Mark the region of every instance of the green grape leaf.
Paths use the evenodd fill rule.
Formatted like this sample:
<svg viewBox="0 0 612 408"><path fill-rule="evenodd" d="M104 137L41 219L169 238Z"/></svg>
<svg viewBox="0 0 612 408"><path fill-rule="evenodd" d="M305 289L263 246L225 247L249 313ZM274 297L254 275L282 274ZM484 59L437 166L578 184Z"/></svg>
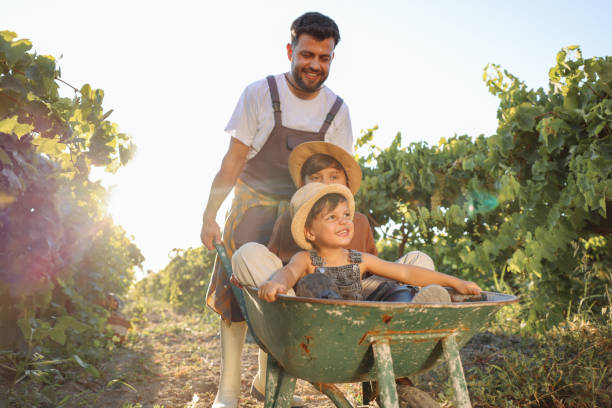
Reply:
<svg viewBox="0 0 612 408"><path fill-rule="evenodd" d="M573 89L569 90L565 96L564 95L564 100L563 104L564 108L565 108L569 110L575 110L579 108L579 98L577 92L577 91L574 87Z"/></svg>
<svg viewBox="0 0 612 408"><path fill-rule="evenodd" d="M12 134L14 129L18 122L17 119L17 115L14 115L14 116L0 120L0 132L3 133Z"/></svg>
<svg viewBox="0 0 612 408"><path fill-rule="evenodd" d="M66 149L66 145L62 143L55 139L40 138L36 140L38 144L37 150L41 153L54 156L62 153Z"/></svg>
<svg viewBox="0 0 612 408"><path fill-rule="evenodd" d="M66 341L65 327L59 325L54 326L49 332L49 337L56 342L61 345L64 345Z"/></svg>
<svg viewBox="0 0 612 408"><path fill-rule="evenodd" d="M58 321L57 325L58 324L62 326L63 327L72 329L76 331L81 332L86 330L90 327L88 325L79 321L72 316L67 315L65 316L61 316L57 319Z"/></svg>
<svg viewBox="0 0 612 408"><path fill-rule="evenodd" d="M603 61L599 61L598 68L596 71L600 77L604 82L612 82L612 62Z"/></svg>
<svg viewBox="0 0 612 408"><path fill-rule="evenodd" d="M32 43L28 40L22 39L12 42L4 51L7 61L11 66L16 64L22 58L26 57L26 52L32 48Z"/></svg>
<svg viewBox="0 0 612 408"><path fill-rule="evenodd" d="M0 44L6 43L10 43L14 39L17 37L17 34L14 32L6 30L2 31L0 31L0 39L3 40Z"/></svg>
<svg viewBox="0 0 612 408"><path fill-rule="evenodd" d="M520 185L512 175L503 175L500 182L501 186L500 190L498 194L498 201L501 203L514 200L520 191Z"/></svg>
<svg viewBox="0 0 612 408"><path fill-rule="evenodd" d="M520 129L529 131L533 129L535 125L535 120L538 115L542 113L542 109L538 107L535 107L527 103L523 103L516 108L515 115L516 120Z"/></svg>
<svg viewBox="0 0 612 408"><path fill-rule="evenodd" d="M14 126L13 131L13 133L20 139L25 135L30 133L34 130L34 126L29 124L22 123L18 123Z"/></svg>

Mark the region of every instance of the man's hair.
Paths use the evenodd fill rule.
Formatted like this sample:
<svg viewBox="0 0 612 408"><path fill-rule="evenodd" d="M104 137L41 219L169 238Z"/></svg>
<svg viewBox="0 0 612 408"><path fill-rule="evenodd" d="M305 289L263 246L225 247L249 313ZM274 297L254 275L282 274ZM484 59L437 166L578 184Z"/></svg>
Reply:
<svg viewBox="0 0 612 408"><path fill-rule="evenodd" d="M332 19L318 12L307 12L296 19L292 24L290 29L291 35L291 43L293 47L296 47L300 34L308 34L320 41L330 38L334 38L334 47L337 46L340 41L340 35L338 27Z"/></svg>
<svg viewBox="0 0 612 408"><path fill-rule="evenodd" d="M313 220L320 214L324 211L331 211L335 209L340 203L348 201L342 194L336 193L331 193L322 197L314 204L309 213L306 219L305 223L305 227L311 227Z"/></svg>
<svg viewBox="0 0 612 408"><path fill-rule="evenodd" d="M340 162L333 157L326 154L318 153L311 156L306 160L302 166L300 174L302 182L305 184L306 178L324 169L332 167L345 172L346 177L346 171Z"/></svg>

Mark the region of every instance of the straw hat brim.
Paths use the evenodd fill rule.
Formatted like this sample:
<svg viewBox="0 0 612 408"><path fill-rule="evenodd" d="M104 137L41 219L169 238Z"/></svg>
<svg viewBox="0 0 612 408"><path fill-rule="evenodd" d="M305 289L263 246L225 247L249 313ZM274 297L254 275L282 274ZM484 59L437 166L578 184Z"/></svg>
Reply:
<svg viewBox="0 0 612 408"><path fill-rule="evenodd" d="M297 188L302 187L301 170L306 160L315 154L326 154L336 159L344 168L348 181L349 188L355 195L359 189L362 179L362 172L360 167L356 160L345 150L339 146L331 143L319 141L301 143L293 149L289 157L289 172Z"/></svg>
<svg viewBox="0 0 612 408"><path fill-rule="evenodd" d="M312 244L305 239L305 225L307 217L315 203L321 198L327 194L338 193L345 197L347 201L350 213L351 219L354 217L355 209L355 204L353 194L346 186L339 184L331 184L327 185L320 183L310 183L297 191L292 198L291 203L292 216L291 231L293 237L297 245L305 250L309 250L313 248Z"/></svg>

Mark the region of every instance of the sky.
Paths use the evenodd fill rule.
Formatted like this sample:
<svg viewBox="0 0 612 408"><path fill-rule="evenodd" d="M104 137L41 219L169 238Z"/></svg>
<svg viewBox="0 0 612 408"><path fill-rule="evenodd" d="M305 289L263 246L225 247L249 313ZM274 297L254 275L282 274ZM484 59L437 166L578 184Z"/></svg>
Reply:
<svg viewBox="0 0 612 408"><path fill-rule="evenodd" d="M456 134L491 135L496 132L497 99L487 91L481 74L488 63L498 64L534 88L547 87L548 69L554 65L556 53L565 46L579 44L585 57L612 55L612 2L606 1L385 1L313 1L306 3L283 1L115 1L32 0L5 2L0 13L0 30L10 30L32 41L36 52L57 57L63 80L77 87L87 83L105 91L104 110L115 109L109 119L117 123L121 132L129 134L139 150L133 160L113 176L94 172L110 190L109 212L134 240L145 256L144 269L158 270L166 266L171 249L199 246L201 219L211 184L229 144L229 136L223 131L245 86L268 75L290 70L286 50L291 22L305 11L318 11L335 19L342 33L326 85L343 97L349 107L355 139L365 129L378 125L373 142L384 148L399 131L404 145L422 140L431 145ZM230 202L226 200L217 217L220 226ZM63 89L65 96L71 96L71 89Z"/></svg>

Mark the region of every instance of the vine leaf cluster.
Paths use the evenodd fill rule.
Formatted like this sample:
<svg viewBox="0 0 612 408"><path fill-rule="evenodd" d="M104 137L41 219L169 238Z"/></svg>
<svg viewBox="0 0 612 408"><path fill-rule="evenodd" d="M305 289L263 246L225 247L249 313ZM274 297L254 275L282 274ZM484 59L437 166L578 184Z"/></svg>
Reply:
<svg viewBox="0 0 612 408"><path fill-rule="evenodd" d="M112 111L103 109L104 92L87 84L75 89L72 97L60 96L61 71L54 57L35 53L29 40L21 39L12 31L0 31L0 348L9 352L0 355L9 360L4 362L3 367L13 367L16 379L23 379L24 373L34 373L34 367L53 367L59 364L69 364L86 368L95 373L85 361L92 360L109 344L107 320L109 311L100 306L109 292L120 294L126 291L134 278L134 269L144 261L141 253L121 227L114 225L106 210L106 190L97 182L89 181L91 166L103 167L107 172L114 172L131 159L135 148L129 136L118 131L117 125L107 119Z"/></svg>
<svg viewBox="0 0 612 408"><path fill-rule="evenodd" d="M420 249L431 254L441 270L481 282L492 289L520 294L525 305L523 319L526 327L537 329L559 322L565 315L579 310L600 313L610 309L612 282L612 225L608 219L612 197L612 57L584 59L578 46L570 46L557 53L556 64L549 70L549 89L530 89L515 76L491 63L485 68L483 78L490 92L499 99L497 132L493 135L472 137L465 135L442 139L436 147L419 142L402 147L399 133L387 149L373 146L374 128L364 132L357 144L368 151L358 159L365 175L358 197L359 211L366 213L382 239L382 253L392 260L408 249Z"/></svg>

